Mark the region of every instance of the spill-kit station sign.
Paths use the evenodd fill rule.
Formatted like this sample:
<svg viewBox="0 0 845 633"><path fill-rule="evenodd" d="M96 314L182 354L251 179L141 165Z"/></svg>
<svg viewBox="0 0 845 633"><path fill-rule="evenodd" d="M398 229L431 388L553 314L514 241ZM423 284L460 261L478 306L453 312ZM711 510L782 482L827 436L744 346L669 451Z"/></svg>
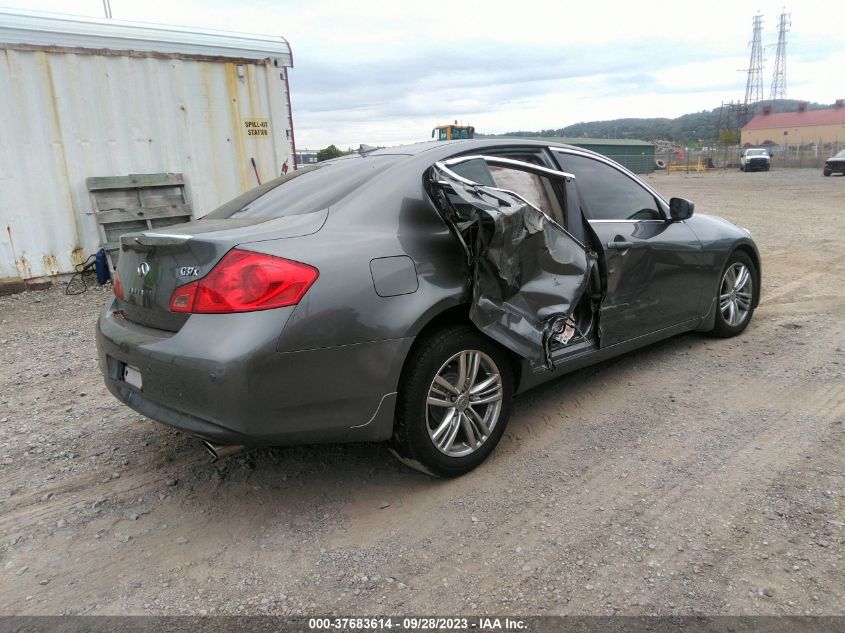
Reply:
<svg viewBox="0 0 845 633"><path fill-rule="evenodd" d="M260 118L247 118L243 120L244 128L248 137L259 139L265 138L269 138L269 132L270 128L268 119Z"/></svg>

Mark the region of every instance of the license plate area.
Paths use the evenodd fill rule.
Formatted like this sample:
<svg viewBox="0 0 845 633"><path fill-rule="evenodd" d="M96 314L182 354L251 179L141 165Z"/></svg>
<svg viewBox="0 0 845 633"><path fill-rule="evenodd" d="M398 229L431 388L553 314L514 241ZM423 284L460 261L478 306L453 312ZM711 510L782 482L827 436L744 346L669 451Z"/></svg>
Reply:
<svg viewBox="0 0 845 633"><path fill-rule="evenodd" d="M121 377L123 381L138 390L142 392L142 379L141 372L136 368L122 363L122 373Z"/></svg>

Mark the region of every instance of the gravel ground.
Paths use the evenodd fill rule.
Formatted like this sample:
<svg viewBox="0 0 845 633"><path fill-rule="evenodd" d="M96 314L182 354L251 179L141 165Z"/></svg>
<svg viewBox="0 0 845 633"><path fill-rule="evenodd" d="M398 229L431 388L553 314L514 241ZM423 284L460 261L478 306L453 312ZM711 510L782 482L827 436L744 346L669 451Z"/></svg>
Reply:
<svg viewBox="0 0 845 633"><path fill-rule="evenodd" d="M459 480L437 481L399 465L381 445L338 445L260 450L211 463L196 440L143 418L115 401L102 385L95 360L94 321L108 295L101 290L65 297L61 288L0 298L0 614L265 614L315 613L678 614L845 614L845 576L842 572L845 384L845 178L823 178L816 169L751 174L653 175L650 180L662 193L693 198L699 211L719 213L751 229L763 253L763 301L745 335L726 341L691 333L561 379L517 398L509 430L488 464Z"/></svg>

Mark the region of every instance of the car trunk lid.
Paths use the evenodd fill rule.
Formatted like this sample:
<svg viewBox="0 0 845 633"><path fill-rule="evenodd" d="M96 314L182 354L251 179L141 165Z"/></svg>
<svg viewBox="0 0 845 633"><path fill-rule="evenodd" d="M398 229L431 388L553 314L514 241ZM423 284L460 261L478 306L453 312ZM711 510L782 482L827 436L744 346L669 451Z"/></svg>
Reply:
<svg viewBox="0 0 845 633"><path fill-rule="evenodd" d="M207 275L227 252L241 243L270 239L291 238L311 234L321 229L328 215L327 209L316 212L272 219L254 218L200 220L181 225L163 228L159 231L148 231L126 234L121 237L119 259L117 268L121 283L123 296L118 298L118 306L126 319L143 326L175 332L181 328L190 315L170 311L170 301L175 289Z"/></svg>

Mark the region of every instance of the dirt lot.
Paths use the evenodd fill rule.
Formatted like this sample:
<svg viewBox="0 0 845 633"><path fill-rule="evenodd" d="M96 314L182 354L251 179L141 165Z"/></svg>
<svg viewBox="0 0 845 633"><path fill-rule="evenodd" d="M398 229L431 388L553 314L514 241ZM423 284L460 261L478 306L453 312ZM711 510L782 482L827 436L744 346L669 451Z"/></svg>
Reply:
<svg viewBox="0 0 845 633"><path fill-rule="evenodd" d="M752 230L764 257L763 301L745 335L728 341L689 334L556 381L518 398L508 433L487 465L456 481L437 481L399 465L382 446L348 445L261 450L212 463L195 440L147 420L116 402L103 387L95 362L94 321L108 295L96 289L72 298L55 289L0 299L0 614L494 613L499 614L844 614L845 606L843 482L845 478L845 178L823 178L816 169L749 174L655 175L649 179L662 193L693 198L698 212L717 212Z"/></svg>

